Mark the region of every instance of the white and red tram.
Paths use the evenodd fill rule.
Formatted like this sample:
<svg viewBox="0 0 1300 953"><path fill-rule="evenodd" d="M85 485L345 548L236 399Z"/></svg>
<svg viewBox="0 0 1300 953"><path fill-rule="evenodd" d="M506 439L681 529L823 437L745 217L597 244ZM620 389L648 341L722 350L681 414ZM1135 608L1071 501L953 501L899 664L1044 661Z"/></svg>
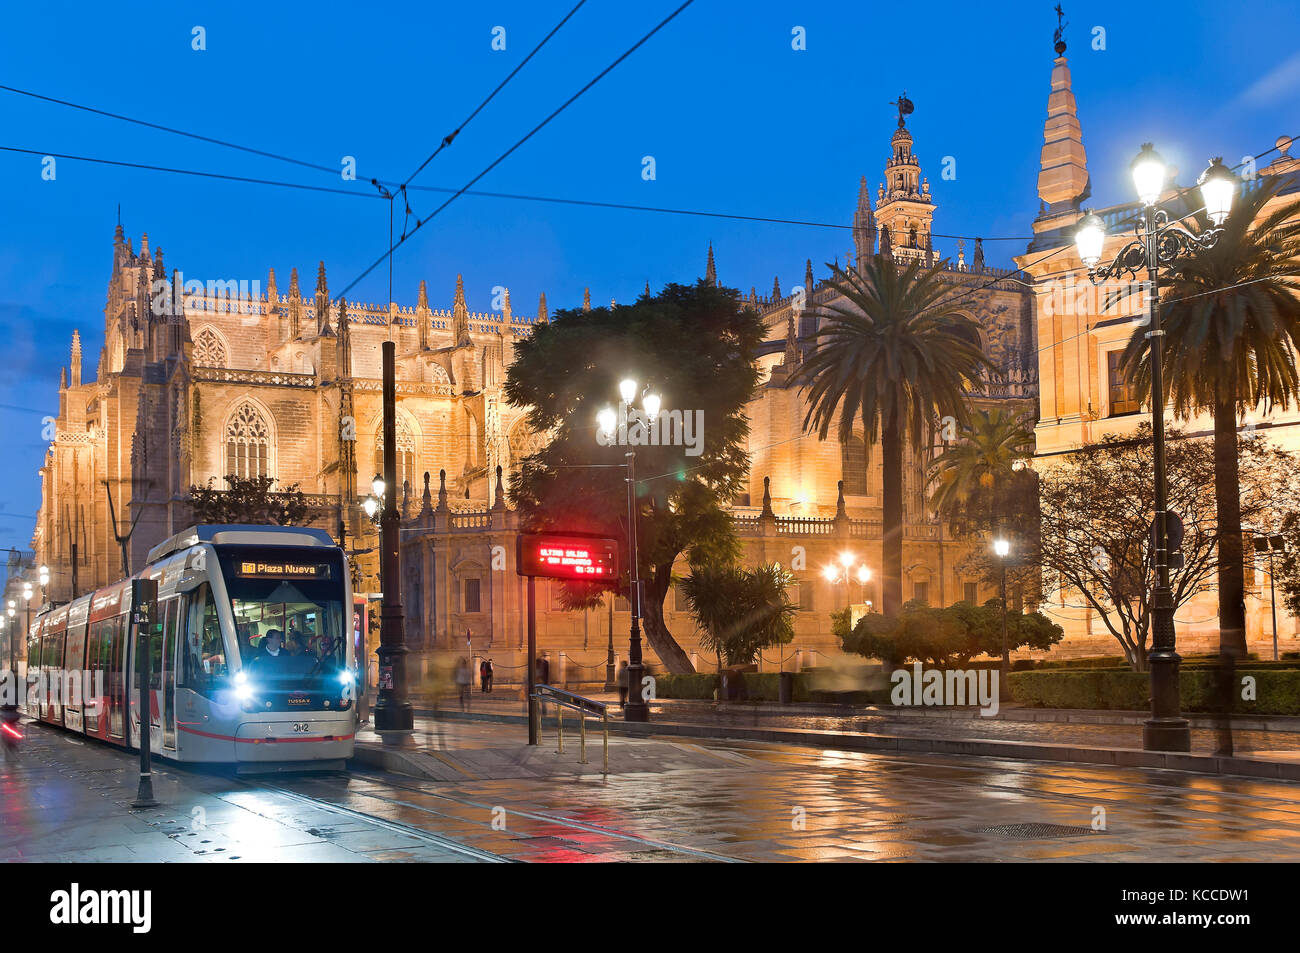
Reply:
<svg viewBox="0 0 1300 953"><path fill-rule="evenodd" d="M148 690L152 752L180 762L235 763L241 770L338 769L354 753L356 674L352 633L350 575L345 554L323 530L255 525L201 525L184 531L152 549L138 577L157 579L158 599ZM131 582L129 578L42 613L33 623L28 640L27 710L33 718L124 747L138 747L140 739L140 674L131 625Z"/></svg>

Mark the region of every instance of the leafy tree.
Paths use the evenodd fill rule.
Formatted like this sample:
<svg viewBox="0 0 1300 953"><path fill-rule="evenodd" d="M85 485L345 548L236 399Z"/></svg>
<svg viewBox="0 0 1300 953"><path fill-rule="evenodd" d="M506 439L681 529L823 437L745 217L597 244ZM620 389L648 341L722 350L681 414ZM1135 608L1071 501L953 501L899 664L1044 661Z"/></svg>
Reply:
<svg viewBox="0 0 1300 953"><path fill-rule="evenodd" d="M1059 459L1040 475L1041 541L1034 560L1047 576L1046 588L1057 590L1060 599L1075 598L1094 611L1119 644L1133 669L1145 671L1154 573L1150 531L1154 517L1153 452L1151 427L1144 423L1133 438L1105 435L1100 443L1083 447ZM1177 431L1168 432L1169 509L1180 517L1186 531L1181 547L1184 565L1170 570L1175 609L1209 586L1223 552L1216 546L1215 449L1209 442L1182 437ZM1251 520L1269 524L1296 460L1254 435L1240 441L1240 513Z"/></svg>
<svg viewBox="0 0 1300 953"><path fill-rule="evenodd" d="M908 601L899 617L893 618L870 612L850 631L848 609L833 614L833 630L846 651L898 665L914 660L943 667L960 667L976 657L1001 655L1002 641L1002 603L995 598L978 607L964 601L945 608L933 608L916 601ZM1009 612L1007 618L1007 643L1009 651L1021 648L1047 650L1063 638L1063 629L1036 611L1029 613Z"/></svg>
<svg viewBox="0 0 1300 953"><path fill-rule="evenodd" d="M1185 419L1208 410L1214 421L1214 475L1219 556L1217 563L1221 654L1245 657L1244 573L1238 463L1238 416L1260 405L1285 408L1300 395L1300 376L1294 355L1300 348L1300 201L1283 204L1254 224L1282 187L1280 182L1268 182L1238 199L1215 246L1180 260L1164 297L1162 315L1165 334L1162 399L1172 402L1176 415ZM1150 351L1145 327L1136 327L1125 350L1125 365L1148 398L1150 393ZM1191 227L1194 232L1211 227L1203 214Z"/></svg>
<svg viewBox="0 0 1300 953"><path fill-rule="evenodd" d="M736 291L700 282L693 286L669 284L657 296L642 296L635 304L557 312L553 323L535 326L529 337L517 343L504 391L509 401L528 408L527 422L534 431L552 434L546 447L525 459L509 493L527 530L551 529L627 537L627 487L621 467L629 450L635 450L639 574L643 582L642 613L646 638L670 673L691 672L691 662L664 624L663 607L675 560L684 552L692 565L727 564L740 552L728 510L729 501L743 489L748 467L746 405L757 383L756 355L765 332L759 314L742 306ZM617 403L619 380L628 376L654 387L662 398L661 427L674 410L690 421L703 414L702 445L600 446L596 437L598 410ZM562 599L569 608L594 605L600 600L601 588L587 584L564 584ZM629 427L628 442L640 436L638 423ZM617 583L620 592L629 593L629 576Z"/></svg>
<svg viewBox="0 0 1300 953"><path fill-rule="evenodd" d="M752 570L734 566L706 566L693 568L692 574L678 583L702 630L700 644L718 656L719 669L724 656L728 665L749 664L763 648L791 642L794 636L793 617L799 607L789 601L787 589L794 583L794 576L775 564L767 564Z"/></svg>
<svg viewBox="0 0 1300 953"><path fill-rule="evenodd" d="M831 287L841 296L817 310L821 322L815 348L794 374L811 404L803 424L825 439L837 420L839 441L848 443L859 420L869 448L879 437L883 458L882 517L882 612L892 617L902 607L903 453L905 440L921 447L922 435L937 416L951 416L964 425L970 420L965 392L990 364L979 349L976 323L958 311L963 303L954 297L952 286L939 279L943 263L924 269L917 260L901 268L890 256L875 256L860 270L832 266Z"/></svg>
<svg viewBox="0 0 1300 953"><path fill-rule="evenodd" d="M228 488L224 490L215 488L212 477L204 486L190 486L190 503L194 522L202 524L271 524L283 526L300 525L310 522L307 502L297 483L284 487L279 493L272 490L277 481L269 476L244 478L231 474L224 478Z"/></svg>

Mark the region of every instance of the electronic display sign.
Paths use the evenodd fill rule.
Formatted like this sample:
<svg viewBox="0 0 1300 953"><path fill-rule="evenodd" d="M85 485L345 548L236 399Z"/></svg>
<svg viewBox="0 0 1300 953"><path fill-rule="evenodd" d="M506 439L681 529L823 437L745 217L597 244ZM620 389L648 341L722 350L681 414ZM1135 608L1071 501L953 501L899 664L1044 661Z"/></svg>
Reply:
<svg viewBox="0 0 1300 953"><path fill-rule="evenodd" d="M540 533L536 534L520 534L517 538L517 571L519 575L569 580L596 581L616 580L618 576L618 541L613 539L562 534Z"/></svg>

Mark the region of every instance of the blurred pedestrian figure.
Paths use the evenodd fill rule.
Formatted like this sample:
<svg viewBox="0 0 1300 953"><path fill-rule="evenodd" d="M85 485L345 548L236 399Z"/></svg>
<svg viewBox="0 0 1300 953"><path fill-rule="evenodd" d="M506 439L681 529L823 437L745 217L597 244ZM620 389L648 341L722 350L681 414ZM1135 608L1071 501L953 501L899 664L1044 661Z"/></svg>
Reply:
<svg viewBox="0 0 1300 953"><path fill-rule="evenodd" d="M469 662L466 658L462 657L458 662L455 673L455 680L462 710L466 708L471 690L472 680Z"/></svg>
<svg viewBox="0 0 1300 953"><path fill-rule="evenodd" d="M479 667L479 677L481 693L487 693L488 689L488 660L485 658L481 660Z"/></svg>
<svg viewBox="0 0 1300 953"><path fill-rule="evenodd" d="M538 684L546 685L550 685L549 674L549 661L544 655L537 658L536 665L536 679Z"/></svg>
<svg viewBox="0 0 1300 953"><path fill-rule="evenodd" d="M489 658L485 661L486 671L486 693L492 693L494 674L494 667L493 660Z"/></svg>
<svg viewBox="0 0 1300 953"><path fill-rule="evenodd" d="M625 708L629 689L629 675L628 662L624 659L620 665L617 675L617 681L620 709Z"/></svg>

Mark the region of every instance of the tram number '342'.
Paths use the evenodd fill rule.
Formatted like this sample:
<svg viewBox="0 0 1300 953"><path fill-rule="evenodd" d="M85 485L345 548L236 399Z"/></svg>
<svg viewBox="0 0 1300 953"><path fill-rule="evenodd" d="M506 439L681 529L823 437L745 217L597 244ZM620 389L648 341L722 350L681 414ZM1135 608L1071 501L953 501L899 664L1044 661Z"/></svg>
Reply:
<svg viewBox="0 0 1300 953"><path fill-rule="evenodd" d="M306 733L310 731L310 723L297 722L299 723L293 723L292 727L293 733Z"/></svg>

